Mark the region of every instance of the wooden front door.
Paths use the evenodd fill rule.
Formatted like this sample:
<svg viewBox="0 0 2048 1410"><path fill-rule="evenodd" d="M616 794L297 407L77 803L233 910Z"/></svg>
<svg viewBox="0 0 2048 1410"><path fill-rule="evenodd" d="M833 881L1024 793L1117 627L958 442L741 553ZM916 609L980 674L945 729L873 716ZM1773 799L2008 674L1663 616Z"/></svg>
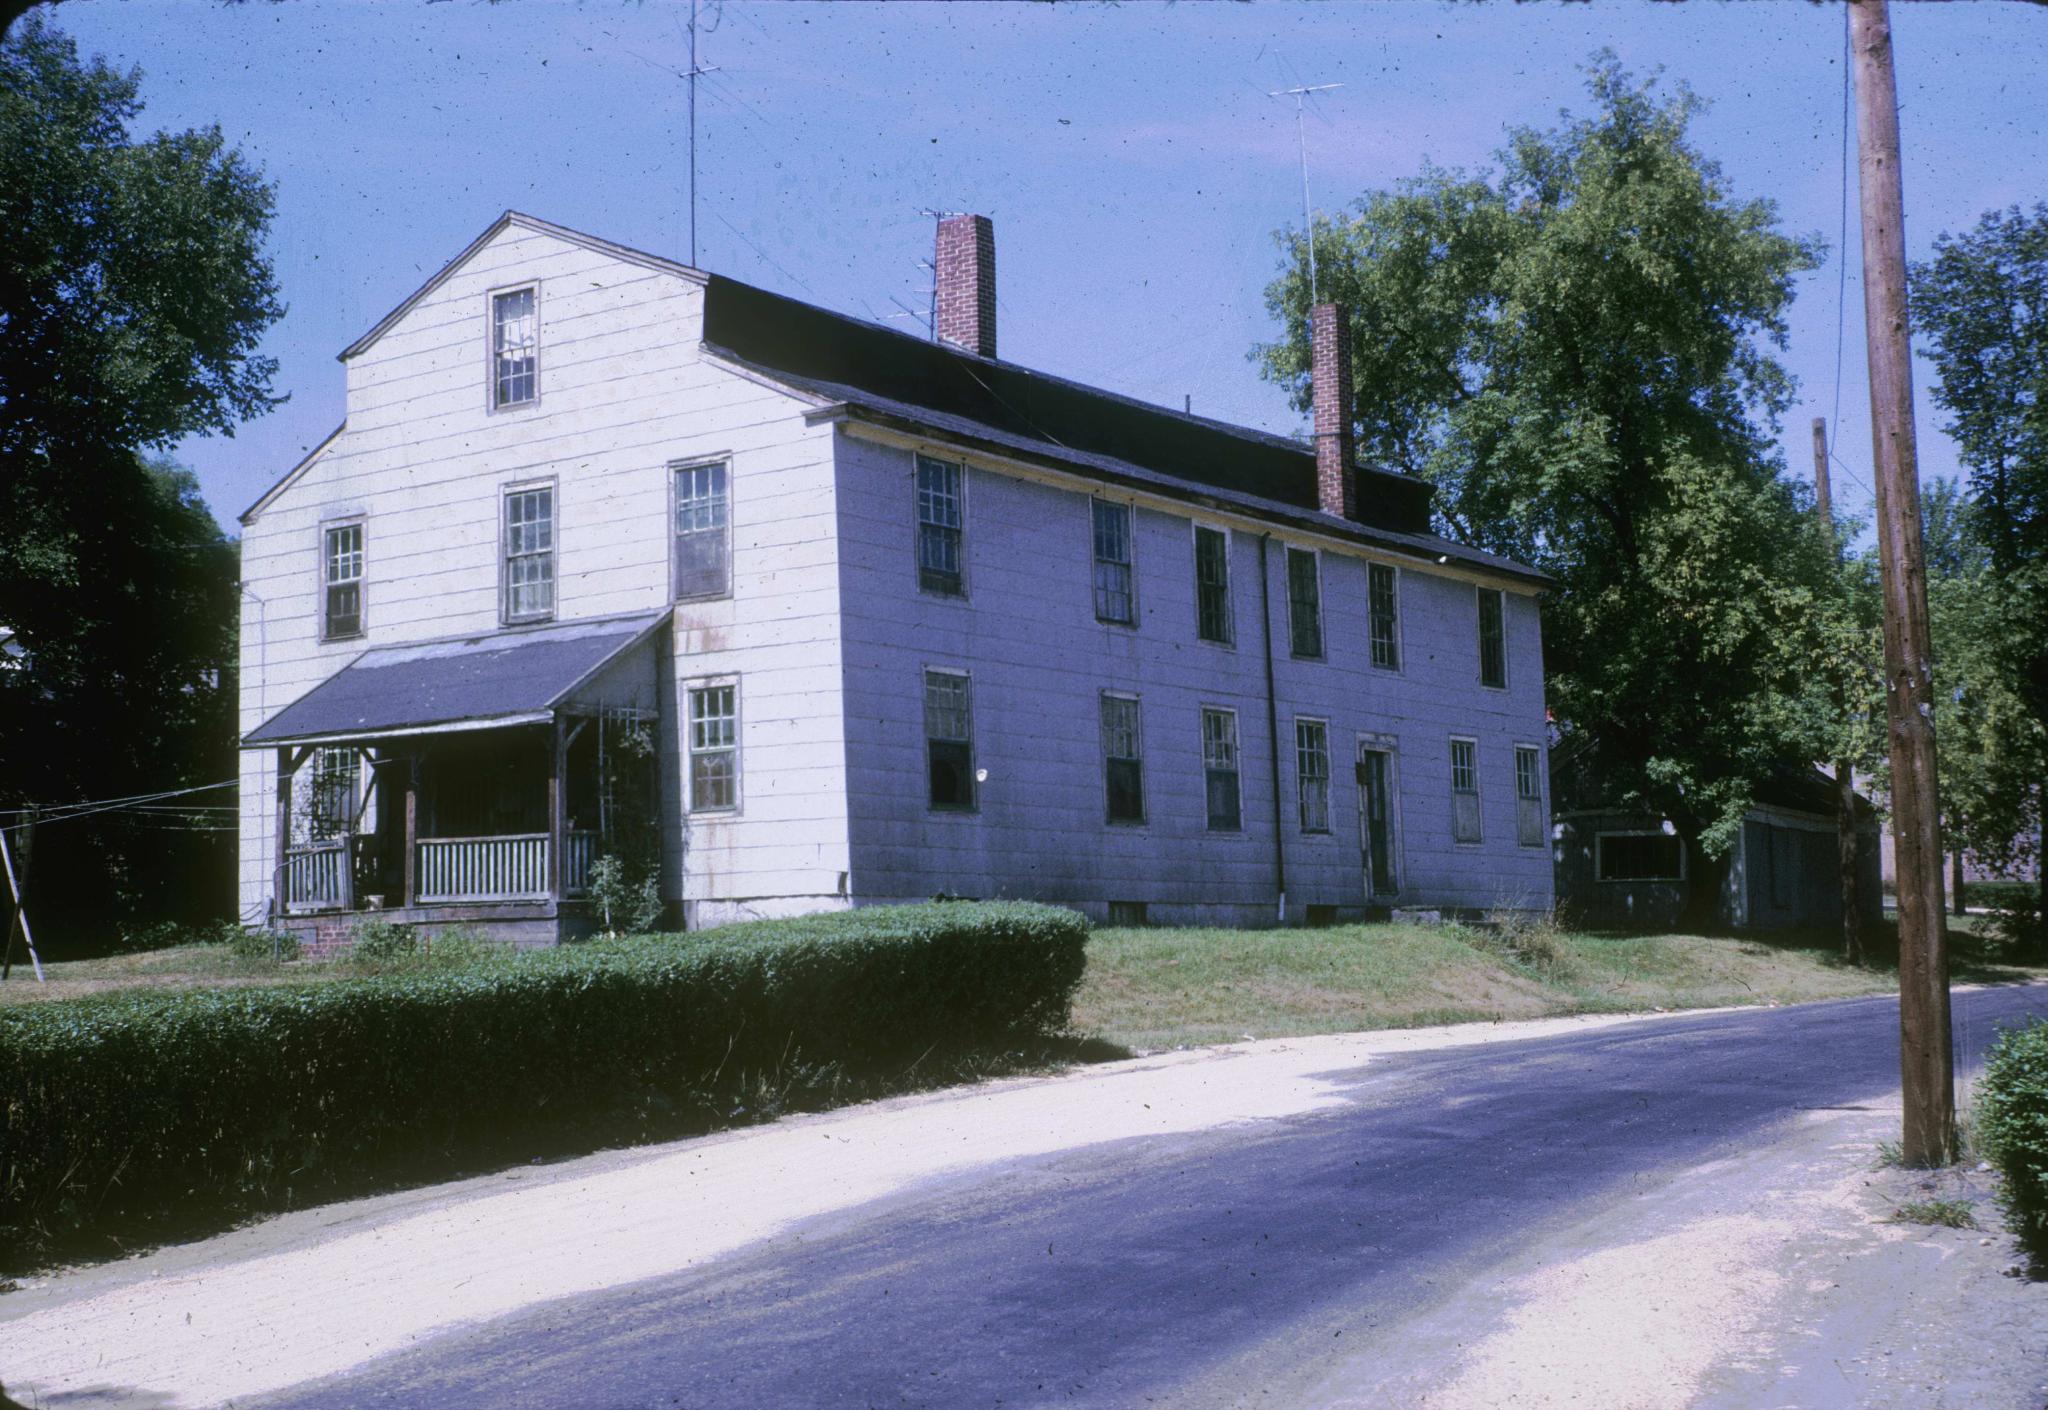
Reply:
<svg viewBox="0 0 2048 1410"><path fill-rule="evenodd" d="M1395 874L1390 754L1384 750L1361 748L1356 768L1360 814L1361 859L1369 898L1389 898L1397 893L1397 879Z"/></svg>

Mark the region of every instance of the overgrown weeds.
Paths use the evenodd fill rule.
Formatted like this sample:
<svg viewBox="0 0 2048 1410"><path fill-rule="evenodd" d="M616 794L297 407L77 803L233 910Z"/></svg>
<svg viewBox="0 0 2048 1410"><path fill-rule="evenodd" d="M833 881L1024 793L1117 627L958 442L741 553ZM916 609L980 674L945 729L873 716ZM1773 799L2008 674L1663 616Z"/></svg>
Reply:
<svg viewBox="0 0 2048 1410"><path fill-rule="evenodd" d="M1970 1201L1940 1198L1900 1202L1895 1208L1888 1222L1974 1230L1980 1227L1974 1215L1974 1203Z"/></svg>

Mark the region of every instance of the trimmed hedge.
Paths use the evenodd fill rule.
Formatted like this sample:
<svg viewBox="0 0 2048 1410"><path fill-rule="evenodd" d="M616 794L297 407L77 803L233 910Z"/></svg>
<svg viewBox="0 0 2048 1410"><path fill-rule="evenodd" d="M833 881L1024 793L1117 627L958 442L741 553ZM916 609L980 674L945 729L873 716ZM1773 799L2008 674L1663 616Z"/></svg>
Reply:
<svg viewBox="0 0 2048 1410"><path fill-rule="evenodd" d="M2048 1022L2037 1021L2027 1027L2003 1032L1989 1054L1976 1091L1973 1137L1980 1148L2004 1176L2001 1197L2011 1229L2035 1260L2048 1263Z"/></svg>
<svg viewBox="0 0 2048 1410"><path fill-rule="evenodd" d="M744 1116L749 1083L829 1078L868 1091L931 1054L990 1052L1063 1027L1085 964L1086 920L1071 911L1024 903L950 903L852 911L680 935L639 937L485 960L466 970L204 991L136 991L0 1009L0 1248L176 1215L285 1207L327 1193Z"/></svg>

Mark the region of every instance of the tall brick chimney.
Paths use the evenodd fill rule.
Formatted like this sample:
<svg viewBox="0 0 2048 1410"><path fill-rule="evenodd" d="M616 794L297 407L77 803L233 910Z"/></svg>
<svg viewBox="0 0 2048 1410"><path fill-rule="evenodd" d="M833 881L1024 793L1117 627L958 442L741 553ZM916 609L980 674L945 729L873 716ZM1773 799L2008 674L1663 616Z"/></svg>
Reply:
<svg viewBox="0 0 2048 1410"><path fill-rule="evenodd" d="M996 357L995 255L992 223L986 216L969 214L943 218L937 226L935 255L937 339L990 358Z"/></svg>
<svg viewBox="0 0 2048 1410"><path fill-rule="evenodd" d="M1357 486L1352 408L1353 394L1348 313L1343 306L1322 303L1311 310L1311 363L1313 427L1317 469L1318 508L1324 512L1353 519L1358 518Z"/></svg>

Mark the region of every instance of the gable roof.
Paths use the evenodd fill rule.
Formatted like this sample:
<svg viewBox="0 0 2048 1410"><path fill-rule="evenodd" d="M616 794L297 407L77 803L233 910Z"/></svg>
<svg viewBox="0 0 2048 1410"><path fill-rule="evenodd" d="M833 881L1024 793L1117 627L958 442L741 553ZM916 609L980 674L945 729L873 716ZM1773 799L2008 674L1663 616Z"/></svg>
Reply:
<svg viewBox="0 0 2048 1410"><path fill-rule="evenodd" d="M282 475L238 516L238 521L246 525L281 492L317 460L346 428L345 419L316 445L296 464Z"/></svg>
<svg viewBox="0 0 2048 1410"><path fill-rule="evenodd" d="M337 355L344 362L367 349L466 262L510 226L529 230L626 261L702 283L707 276L693 267L508 209L494 223L381 319L373 327Z"/></svg>

